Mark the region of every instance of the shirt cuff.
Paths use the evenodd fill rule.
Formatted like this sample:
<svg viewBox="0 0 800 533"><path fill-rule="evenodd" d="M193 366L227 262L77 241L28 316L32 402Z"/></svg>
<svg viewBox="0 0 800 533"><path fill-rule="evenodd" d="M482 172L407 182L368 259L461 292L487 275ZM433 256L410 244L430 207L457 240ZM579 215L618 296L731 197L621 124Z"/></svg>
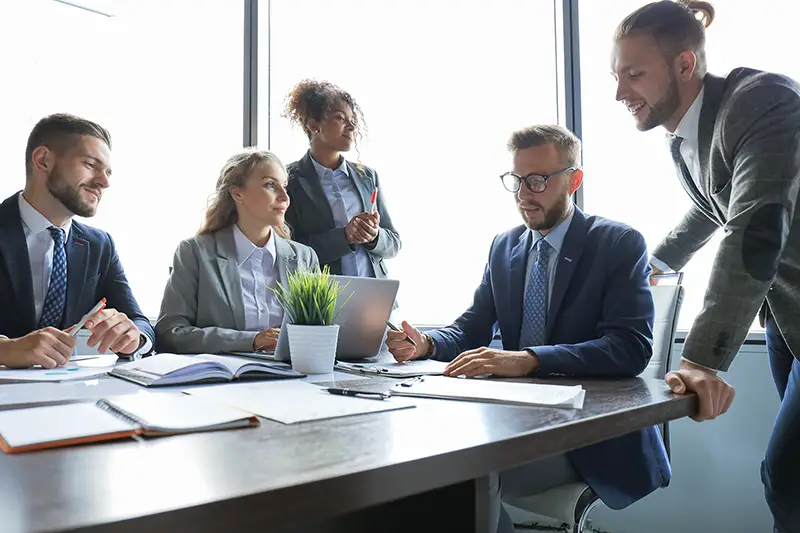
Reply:
<svg viewBox="0 0 800 533"><path fill-rule="evenodd" d="M126 357L130 357L137 358L141 356L150 352L152 348L153 344L149 337L143 333L139 333L144 340L144 344L142 344L140 348L136 350L132 353L127 355Z"/></svg>
<svg viewBox="0 0 800 533"><path fill-rule="evenodd" d="M651 265L652 265L660 270L665 273L670 273L674 270L666 264L655 256L651 256L650 261Z"/></svg>

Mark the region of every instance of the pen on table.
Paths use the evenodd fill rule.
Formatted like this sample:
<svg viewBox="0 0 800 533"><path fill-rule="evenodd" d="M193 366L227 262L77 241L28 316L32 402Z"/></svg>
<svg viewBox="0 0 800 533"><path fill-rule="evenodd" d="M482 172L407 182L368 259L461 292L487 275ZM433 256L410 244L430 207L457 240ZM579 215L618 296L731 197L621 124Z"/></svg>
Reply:
<svg viewBox="0 0 800 533"><path fill-rule="evenodd" d="M377 186L375 186L372 193L370 201L371 206L370 207L370 214L374 213L376 209L376 205L378 190Z"/></svg>
<svg viewBox="0 0 800 533"><path fill-rule="evenodd" d="M391 329L397 332L403 332L403 330L399 328L390 322L386 321L387 326ZM412 339L406 333L405 340L408 342L412 345L416 347L417 346L416 342Z"/></svg>
<svg viewBox="0 0 800 533"><path fill-rule="evenodd" d="M96 313L104 308L106 304L106 298L103 298L86 314L82 317L80 321L76 324L70 333L71 336L76 337L78 332L82 329L89 318Z"/></svg>
<svg viewBox="0 0 800 533"><path fill-rule="evenodd" d="M344 396L364 397L381 400L387 399L390 397L390 393L361 391L352 389L342 388L325 388L326 391L332 394Z"/></svg>

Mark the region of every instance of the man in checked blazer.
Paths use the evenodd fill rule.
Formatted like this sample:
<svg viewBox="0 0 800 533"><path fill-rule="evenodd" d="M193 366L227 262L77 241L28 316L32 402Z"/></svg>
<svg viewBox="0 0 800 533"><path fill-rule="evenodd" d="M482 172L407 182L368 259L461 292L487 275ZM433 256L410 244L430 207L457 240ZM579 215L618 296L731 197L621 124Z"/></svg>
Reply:
<svg viewBox="0 0 800 533"><path fill-rule="evenodd" d="M714 19L714 8L707 2L665 0L648 4L631 14L617 27L612 67L618 82L616 98L630 110L639 131L664 126L679 179L694 204L676 228L658 245L651 259L655 271L680 270L720 227L724 231L702 307L685 342L679 370L667 375L667 381L676 393L697 392L701 404L695 420L712 419L728 410L735 392L716 372L728 370L757 314L765 328L771 367L782 404L769 441L761 473L776 532L800 532L800 295L800 218L797 213L800 184L800 85L785 76L737 67L724 78L705 73L705 28Z"/></svg>

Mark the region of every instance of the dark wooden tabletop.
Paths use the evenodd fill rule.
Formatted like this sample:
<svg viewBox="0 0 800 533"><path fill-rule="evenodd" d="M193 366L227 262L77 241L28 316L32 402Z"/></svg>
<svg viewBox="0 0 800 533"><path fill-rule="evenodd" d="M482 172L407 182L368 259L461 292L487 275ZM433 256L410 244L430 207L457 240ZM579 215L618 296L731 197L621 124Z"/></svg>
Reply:
<svg viewBox="0 0 800 533"><path fill-rule="evenodd" d="M249 529L272 531L304 524L472 479L500 470L618 436L637 429L690 415L696 410L696 397L672 395L663 381L636 379L613 381L581 381L587 391L583 410L535 408L426 399L418 399L417 408L291 425L262 420L261 427L151 439L142 442L124 441L13 455L0 455L0 529L3 533L73 531L91 532L196 531L237 531Z"/></svg>

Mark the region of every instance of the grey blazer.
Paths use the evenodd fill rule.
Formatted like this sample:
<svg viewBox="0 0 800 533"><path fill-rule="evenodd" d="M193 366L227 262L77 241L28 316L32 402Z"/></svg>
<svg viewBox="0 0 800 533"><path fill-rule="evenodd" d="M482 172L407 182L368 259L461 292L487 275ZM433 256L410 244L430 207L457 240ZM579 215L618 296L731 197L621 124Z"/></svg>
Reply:
<svg viewBox="0 0 800 533"><path fill-rule="evenodd" d="M727 370L741 346L754 319L759 312L762 323L767 305L795 358L800 358L800 329L796 325L800 312L800 217L796 216L800 189L800 85L785 76L738 67L725 78L707 75L699 125L700 190L679 170L677 174L695 204L677 226L659 245L652 255L679 271L721 226L725 233L715 259L703 306L684 344L683 357L713 369Z"/></svg>
<svg viewBox="0 0 800 533"><path fill-rule="evenodd" d="M235 243L232 227L212 234L192 237L180 243L174 256L173 268L166 286L156 327L156 350L161 352L184 353L216 353L232 351L252 351L257 331L245 331L245 315ZM312 269L319 264L315 252L307 246L281 238L273 233L276 240L278 275L280 283L286 286L287 274L299 268Z"/></svg>
<svg viewBox="0 0 800 533"><path fill-rule="evenodd" d="M329 265L332 274L341 275L341 257L355 249L346 239L344 229L336 226L332 212L309 152L302 159L287 166L289 177L288 193L291 199L290 206L286 214L286 220L292 231L293 239L312 247L316 252L322 265ZM379 234L375 241L365 245L371 259L376 277L385 278L389 273L383 260L395 257L402 247L400 237L394 226L379 186L378 174L373 169L348 162L348 169L359 191L364 206L368 206L374 186L378 186L379 192L376 206L381 218Z"/></svg>

